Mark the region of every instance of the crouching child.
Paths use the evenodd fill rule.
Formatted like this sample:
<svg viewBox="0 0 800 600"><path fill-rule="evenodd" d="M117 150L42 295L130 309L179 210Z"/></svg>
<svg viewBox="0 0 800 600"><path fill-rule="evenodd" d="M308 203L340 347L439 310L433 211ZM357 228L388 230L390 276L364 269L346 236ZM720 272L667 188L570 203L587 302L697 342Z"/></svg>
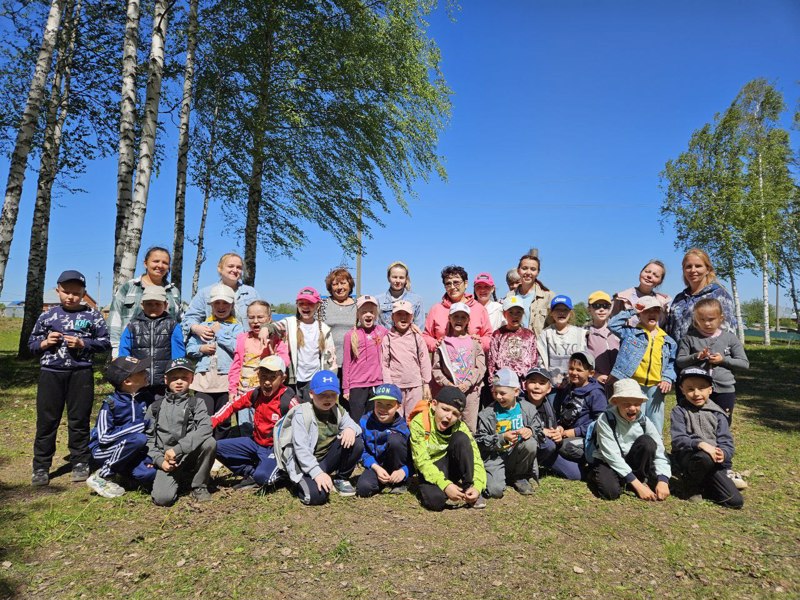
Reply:
<svg viewBox="0 0 800 600"><path fill-rule="evenodd" d="M642 413L642 405L649 399L634 379L623 379L615 382L609 408L599 417L587 435L587 457L590 463L589 481L601 498L611 501L620 497L623 483L629 485L640 499L651 501L655 500L662 501L669 497L670 492L668 484L671 474L669 462L666 457L660 433L651 420Z"/></svg>
<svg viewBox="0 0 800 600"><path fill-rule="evenodd" d="M353 496L357 493L349 479L363 452L364 445L360 427L338 403L340 383L336 374L326 369L315 373L308 386L311 402L302 403L290 410L276 426L278 465L286 471L301 502L307 505L321 505L327 502L331 490L335 488L341 496Z"/></svg>
<svg viewBox="0 0 800 600"><path fill-rule="evenodd" d="M374 404L372 411L362 416L360 423L364 444L364 449L361 460L365 470L359 477L356 486L358 497L369 497L379 493L385 488L389 488L390 493L402 493L406 491L406 482L409 475L409 429L405 419L399 412L402 401L402 391L394 384L383 384L375 388L372 400Z"/></svg>
<svg viewBox="0 0 800 600"><path fill-rule="evenodd" d="M713 389L712 375L700 367L688 367L680 373L680 388L684 396L672 410L671 419L672 459L680 470L690 500L707 499L724 507L737 509L743 507L743 497L728 474L734 453L734 441L728 426L728 420L725 411L710 399Z"/></svg>
<svg viewBox="0 0 800 600"><path fill-rule="evenodd" d="M193 379L194 369L190 361L179 357L168 365L165 372L166 391L163 397L158 399L148 408L146 418L149 422L147 432L148 455L152 459L156 472L151 495L153 502L159 506L171 506L177 499L180 489L188 487L191 491L191 498L198 502L205 502L211 499L208 489L208 483L214 459L216 444L212 434L211 422L204 402L197 399L189 389Z"/></svg>
<svg viewBox="0 0 800 600"><path fill-rule="evenodd" d="M413 463L420 476L419 489L421 503L426 508L436 511L442 511L448 503L455 506L462 503L475 508L485 508L486 502L481 493L486 487L486 472L476 443L468 427L461 419L466 403L466 396L458 387L448 386L439 391L435 400L429 404L422 400L411 414L410 428Z"/></svg>
<svg viewBox="0 0 800 600"><path fill-rule="evenodd" d="M481 452L487 479L485 495L491 498L502 498L507 485L511 485L519 494L528 495L535 493L529 479L534 476L538 444L538 439L543 438L543 424L535 407L529 402L518 402L517 397L520 391L518 375L510 369L504 368L497 371L491 383L494 402L479 413L475 438Z"/></svg>

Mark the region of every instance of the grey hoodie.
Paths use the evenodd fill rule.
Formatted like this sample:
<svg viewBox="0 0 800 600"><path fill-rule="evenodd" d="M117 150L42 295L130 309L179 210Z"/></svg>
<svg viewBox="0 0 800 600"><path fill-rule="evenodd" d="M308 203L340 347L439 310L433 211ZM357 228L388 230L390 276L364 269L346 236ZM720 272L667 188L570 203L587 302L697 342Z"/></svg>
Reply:
<svg viewBox="0 0 800 600"><path fill-rule="evenodd" d="M201 399L193 399L189 393L177 394L168 391L162 400L154 402L147 410L146 417L149 421L146 433L148 438L148 454L159 469L164 460L164 454L170 447L174 449L178 463L186 456L201 446L206 439L212 437L212 428L205 404ZM192 414L190 403L195 403Z"/></svg>
<svg viewBox="0 0 800 600"><path fill-rule="evenodd" d="M681 340L678 349L675 363L678 371L691 366L700 366L710 370L713 378L713 390L718 393L735 393L735 378L730 369L734 368L749 369L749 362L743 346L736 335L728 331L723 331L718 337L708 337L704 336L692 326ZM697 360L697 354L703 351L707 346L712 354L719 353L724 358L720 365L712 365L706 361Z"/></svg>

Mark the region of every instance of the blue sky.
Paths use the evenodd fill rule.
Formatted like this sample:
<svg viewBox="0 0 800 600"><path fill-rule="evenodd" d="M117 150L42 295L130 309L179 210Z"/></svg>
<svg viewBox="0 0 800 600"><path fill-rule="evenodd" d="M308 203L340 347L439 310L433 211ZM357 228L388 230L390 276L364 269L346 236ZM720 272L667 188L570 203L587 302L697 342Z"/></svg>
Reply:
<svg viewBox="0 0 800 600"><path fill-rule="evenodd" d="M800 92L797 58L800 54L800 3L792 1L623 2L619 1L484 2L465 0L453 23L442 10L431 17L431 34L441 48L444 75L453 92L453 118L441 137L439 151L444 156L449 181L420 183L408 216L397 207L384 217L385 228L375 228L364 258L363 292L378 293L385 289L385 268L394 259L409 264L414 288L429 306L443 294L438 271L447 264L462 264L471 276L489 270L504 293L503 275L529 247L538 247L542 261L541 280L553 290L580 300L597 288L612 292L634 285L640 268L649 258L660 257L669 267L663 291L673 295L681 289L680 252L673 248L674 231L659 227L660 192L658 175L667 160L685 150L691 133L726 108L747 81L763 76L778 86L790 107L796 107ZM101 272L100 300L109 303L114 232L116 160L94 163L78 183L90 193L60 199L53 212L47 276L50 285L64 268L78 268L88 276L90 294L97 295L96 273ZM259 254L256 288L271 302L289 301L304 284L324 288L324 274L343 260L342 252L328 235L308 225L310 243L291 259L272 259L263 252ZM171 131L163 167L152 183L142 246L172 245L175 136ZM36 174L29 172L2 298L22 299ZM228 234L219 205L213 205L207 234L209 259L201 273L201 285L214 282L216 259L225 251L242 249L241 241ZM191 189L187 235L196 235L201 196ZM742 273L742 299L760 296L760 279ZM195 248L187 244L183 295L189 295ZM792 132L793 147L800 146L798 132ZM7 163L0 164L0 175L5 182Z"/></svg>

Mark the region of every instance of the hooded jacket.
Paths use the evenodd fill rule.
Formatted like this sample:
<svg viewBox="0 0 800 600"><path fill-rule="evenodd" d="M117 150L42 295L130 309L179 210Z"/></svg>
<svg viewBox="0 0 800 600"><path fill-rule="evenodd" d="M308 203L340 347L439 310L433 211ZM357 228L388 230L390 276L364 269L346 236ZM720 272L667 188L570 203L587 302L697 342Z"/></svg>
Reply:
<svg viewBox="0 0 800 600"><path fill-rule="evenodd" d="M734 442L728 424L727 418L722 408L709 399L702 407L697 407L684 398L672 410L670 416L670 430L673 452L679 452L696 451L701 442L705 442L722 449L725 457L725 462L730 462L734 454ZM707 434L713 432L711 436Z"/></svg>
<svg viewBox="0 0 800 600"><path fill-rule="evenodd" d="M362 416L360 423L364 445L364 450L362 454L362 462L365 470L371 469L374 464L379 463L379 458L384 454L391 435L399 435L404 437L407 442L411 433L404 417L397 413L393 422L388 424L381 423L375 416L374 410ZM406 479L409 475L409 467L405 463L402 467Z"/></svg>
<svg viewBox="0 0 800 600"><path fill-rule="evenodd" d="M572 384L558 390L555 397L554 410L558 424L565 429L574 429L575 437L583 437L589 424L600 416L606 409L608 405L604 389L594 378L590 377L586 385L576 389Z"/></svg>
<svg viewBox="0 0 800 600"><path fill-rule="evenodd" d="M426 319L423 336L430 353L436 350L438 341L445 337L449 321L449 313L452 302L445 293L441 302L431 307ZM470 308L468 331L469 335L479 335L481 346L484 352L488 352L492 333L492 329L487 309L470 294L465 294L461 300Z"/></svg>

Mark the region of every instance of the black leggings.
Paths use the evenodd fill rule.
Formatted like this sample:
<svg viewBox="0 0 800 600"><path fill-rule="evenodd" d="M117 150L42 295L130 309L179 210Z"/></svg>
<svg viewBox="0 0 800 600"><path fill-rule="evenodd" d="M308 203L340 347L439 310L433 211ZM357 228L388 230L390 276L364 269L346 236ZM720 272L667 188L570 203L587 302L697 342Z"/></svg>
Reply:
<svg viewBox="0 0 800 600"><path fill-rule="evenodd" d="M657 444L649 435L641 435L632 445L624 461L631 467L636 478L641 482L653 484L655 479L653 466ZM598 461L592 468L590 474L590 481L593 485L598 496L603 499L610 500L618 499L622 490L622 479L606 462Z"/></svg>
<svg viewBox="0 0 800 600"><path fill-rule="evenodd" d="M434 464L444 475L447 479L465 490L474 485L474 454L469 436L463 432L457 431L451 436L446 455L441 458ZM424 507L434 511L444 511L448 497L442 489L421 479L419 489L421 502Z"/></svg>

